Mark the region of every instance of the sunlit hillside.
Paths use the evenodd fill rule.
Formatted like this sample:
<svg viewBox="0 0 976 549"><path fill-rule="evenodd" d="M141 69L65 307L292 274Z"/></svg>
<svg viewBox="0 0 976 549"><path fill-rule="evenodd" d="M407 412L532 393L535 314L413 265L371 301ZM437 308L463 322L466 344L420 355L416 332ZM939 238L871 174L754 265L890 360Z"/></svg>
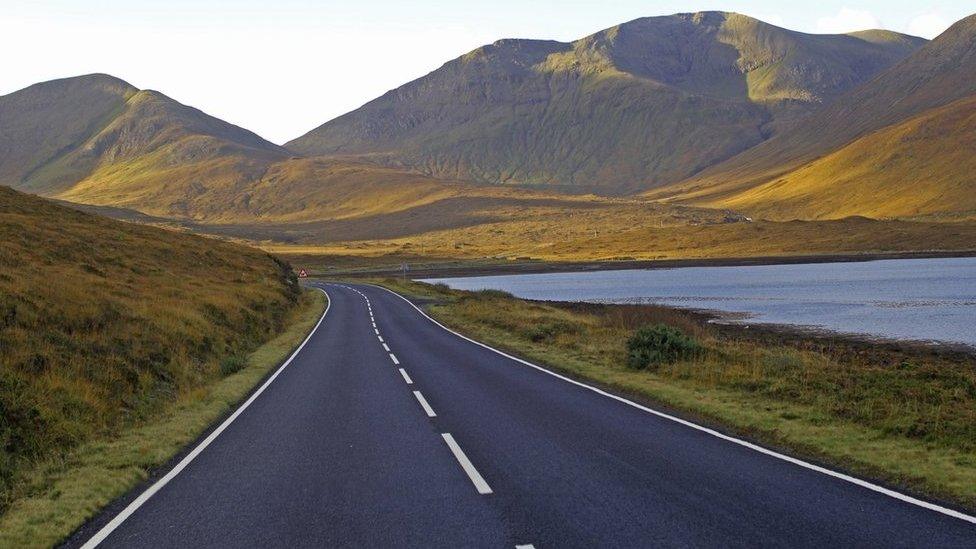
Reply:
<svg viewBox="0 0 976 549"><path fill-rule="evenodd" d="M649 195L710 207L740 207L772 219L811 218L835 218L853 214L880 217L928 216L953 218L971 217L976 206L976 188L972 174L976 171L976 157L973 153L973 116L976 92L976 14L958 22L939 37L871 81L851 91L793 129L675 187L654 192Z"/></svg>
<svg viewBox="0 0 976 549"><path fill-rule="evenodd" d="M7 488L19 472L37 460L149 416L161 404L231 371L236 359L280 331L286 315L296 303L299 289L290 268L261 251L197 236L106 219L73 210L0 186L0 422L0 511L7 505Z"/></svg>

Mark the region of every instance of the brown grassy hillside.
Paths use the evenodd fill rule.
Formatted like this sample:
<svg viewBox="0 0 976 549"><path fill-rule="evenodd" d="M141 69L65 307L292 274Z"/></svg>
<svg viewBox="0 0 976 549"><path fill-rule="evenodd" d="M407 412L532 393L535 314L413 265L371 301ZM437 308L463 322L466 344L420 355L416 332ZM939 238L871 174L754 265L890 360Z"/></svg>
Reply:
<svg viewBox="0 0 976 549"><path fill-rule="evenodd" d="M722 206L745 210L769 219L825 219L862 215L876 218L930 216L957 218L976 218L976 109L976 95L931 110L860 138L845 147L774 180L721 201Z"/></svg>
<svg viewBox="0 0 976 549"><path fill-rule="evenodd" d="M843 35L813 35L785 30L739 14L708 12L638 19L569 43L529 40L502 40L471 52L287 144L290 149L309 155L371 153L383 160L439 177L486 182L546 186L605 194L623 194L674 182L757 144L801 114L831 99L915 50L924 40L881 31Z"/></svg>
<svg viewBox="0 0 976 549"><path fill-rule="evenodd" d="M907 58L800 123L791 130L671 188L650 192L648 196L714 207L744 206L768 217L780 219L795 217L831 218L854 214L878 216L934 215L967 216L973 211L973 173L971 116L976 87L976 19L976 15L965 18Z"/></svg>
<svg viewBox="0 0 976 549"><path fill-rule="evenodd" d="M6 505L7 489L21 470L42 457L50 458L75 445L151 415L159 404L238 367L237 358L278 332L299 294L291 269L261 251L195 236L96 217L0 186L0 360L0 510Z"/></svg>
<svg viewBox="0 0 976 549"><path fill-rule="evenodd" d="M129 201L136 201L142 195L164 191L139 187L128 181L134 175L153 174L159 180L164 178L197 189L211 179L241 181L259 175L268 161L287 158L289 153L248 131L181 104L158 92L137 89L119 79L105 75L90 75L46 82L0 97L0 182L20 190L51 196L67 191L80 181L94 176L105 180L108 173L129 184ZM178 194L184 187L167 189L173 202L185 199L187 194Z"/></svg>
<svg viewBox="0 0 976 549"><path fill-rule="evenodd" d="M685 218L677 217L665 210L654 211L594 209L588 212L555 210L535 212L524 218L489 221L481 224L396 237L300 244L266 243L265 247L277 254L294 258L303 265L399 264L403 262L509 260L580 261L729 258L872 254L896 252L955 252L976 250L976 223L880 221L857 217L831 221L753 222L722 222L714 218L699 217L691 209Z"/></svg>

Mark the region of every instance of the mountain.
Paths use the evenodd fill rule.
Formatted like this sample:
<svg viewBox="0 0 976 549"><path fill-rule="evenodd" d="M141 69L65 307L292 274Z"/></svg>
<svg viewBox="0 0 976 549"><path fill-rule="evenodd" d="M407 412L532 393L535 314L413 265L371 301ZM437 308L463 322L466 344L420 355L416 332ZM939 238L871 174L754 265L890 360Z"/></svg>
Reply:
<svg viewBox="0 0 976 549"><path fill-rule="evenodd" d="M132 218L120 208L171 220L210 224L306 223L394 214L418 208L461 209L446 218L462 224L483 218L475 214L466 221L460 212L474 212L489 205L510 205L551 199L528 191L485 187L429 177L371 163L361 158L301 158L249 132L175 101L158 92L139 89L108 75L89 75L38 84L0 98L0 182L16 189L66 201L115 208L108 211ZM445 227L445 216L422 221Z"/></svg>
<svg viewBox="0 0 976 549"><path fill-rule="evenodd" d="M502 40L469 53L285 145L304 155L368 155L373 160L443 178L528 185L619 195L673 183L758 144L790 125L794 120L895 63L924 43L921 39L884 31L868 31L846 35L814 35L785 30L739 14L709 12L637 19L570 43L532 40Z"/></svg>
<svg viewBox="0 0 976 549"><path fill-rule="evenodd" d="M167 176L192 173L197 181L209 181L221 169L232 164L240 173L257 169L263 160L287 158L290 153L248 131L181 104L155 91L138 89L114 77L97 74L42 83L0 98L0 120L4 121L0 135L0 182L28 192L50 195L62 192L87 179L97 180L121 171L145 173L148 164L165 171Z"/></svg>
<svg viewBox="0 0 976 549"><path fill-rule="evenodd" d="M685 182L651 195L705 206L741 208L772 219L818 219L860 215L876 217L976 217L976 111L976 14L959 21L930 43L865 84L854 89L788 131Z"/></svg>

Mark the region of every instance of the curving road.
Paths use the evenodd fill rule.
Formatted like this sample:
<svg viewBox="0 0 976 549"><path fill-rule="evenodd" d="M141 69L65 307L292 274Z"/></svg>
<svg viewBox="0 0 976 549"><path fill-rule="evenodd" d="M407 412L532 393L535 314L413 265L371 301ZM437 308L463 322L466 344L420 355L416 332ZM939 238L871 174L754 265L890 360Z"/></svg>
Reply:
<svg viewBox="0 0 976 549"><path fill-rule="evenodd" d="M156 484L114 507L77 535L73 543L114 547L231 547L254 546L313 547L568 547L729 546L836 547L841 546L976 547L976 519L799 461L682 421L563 378L460 337L434 323L404 299L379 287L314 283L326 290L332 300L327 315L293 358L232 416Z"/></svg>

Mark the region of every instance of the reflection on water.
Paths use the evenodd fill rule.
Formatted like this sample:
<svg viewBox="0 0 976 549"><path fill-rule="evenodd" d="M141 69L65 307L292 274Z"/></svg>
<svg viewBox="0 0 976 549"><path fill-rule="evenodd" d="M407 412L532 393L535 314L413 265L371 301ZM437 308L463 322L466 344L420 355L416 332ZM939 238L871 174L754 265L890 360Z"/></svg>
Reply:
<svg viewBox="0 0 976 549"><path fill-rule="evenodd" d="M536 274L437 279L457 289L499 289L527 299L616 303L657 303L697 309L708 309L749 315L747 321L810 326L842 332L901 339L976 344L976 258L950 258L814 264L726 267L696 267L668 269Z"/></svg>

